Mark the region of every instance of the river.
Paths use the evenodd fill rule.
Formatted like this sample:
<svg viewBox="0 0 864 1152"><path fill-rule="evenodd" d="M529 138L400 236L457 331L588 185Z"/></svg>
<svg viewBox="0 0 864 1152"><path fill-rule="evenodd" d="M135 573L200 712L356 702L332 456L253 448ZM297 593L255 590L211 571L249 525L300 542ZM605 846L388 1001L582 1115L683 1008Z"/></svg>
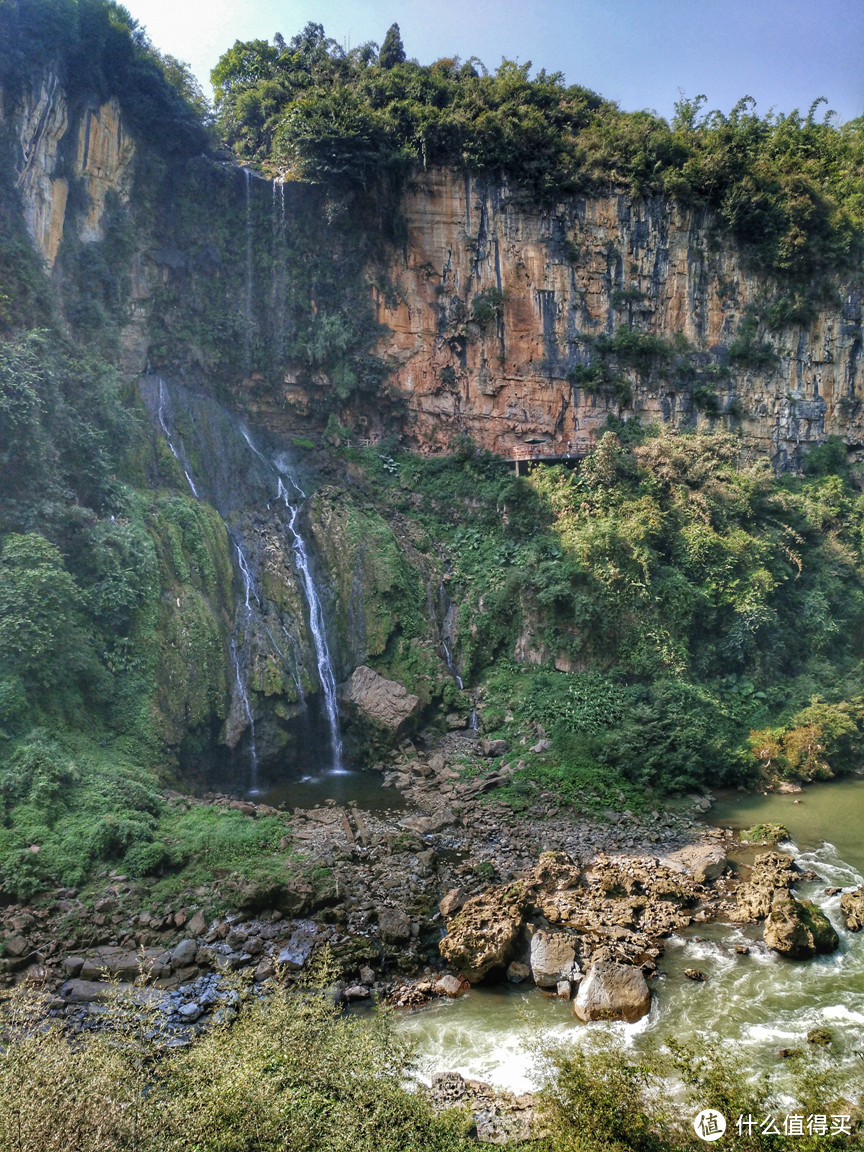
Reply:
<svg viewBox="0 0 864 1152"><path fill-rule="evenodd" d="M759 822L783 823L792 839L785 847L805 867L816 871L822 880L798 885L795 892L822 907L842 939L837 953L807 961L789 961L772 952L761 942L761 925L697 925L668 940L653 990L651 1013L634 1025L599 1023L584 1025L575 1020L567 1003L546 998L536 990L517 987L476 988L456 1001L441 1001L401 1017L397 1026L415 1039L423 1079L439 1071L455 1071L519 1093L539 1085L535 1048L551 1041L579 1044L603 1031L613 1034L620 1044L638 1051L672 1037L685 1041L712 1038L739 1046L745 1068L777 1068L779 1048L807 1048L808 1030L827 1027L833 1036L832 1051L849 1070L861 1061L854 1050L864 1048L864 932L853 934L844 929L837 896L825 895L825 887L855 888L864 881L864 781L858 779L810 786L799 796L741 796L718 801L709 816L712 824L742 829ZM699 968L706 976L704 984L685 979L684 968ZM748 945L749 955L736 954L735 945ZM744 849L742 859L752 858L752 852Z"/></svg>

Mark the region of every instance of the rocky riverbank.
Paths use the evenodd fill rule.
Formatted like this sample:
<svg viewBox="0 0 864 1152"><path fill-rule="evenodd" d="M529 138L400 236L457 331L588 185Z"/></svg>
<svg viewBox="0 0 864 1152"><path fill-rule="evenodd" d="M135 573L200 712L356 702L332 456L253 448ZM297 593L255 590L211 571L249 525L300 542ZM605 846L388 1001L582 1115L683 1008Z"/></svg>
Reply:
<svg viewBox="0 0 864 1152"><path fill-rule="evenodd" d="M169 798L177 805L205 804L236 811L249 820L276 816L284 823L285 876L265 881L238 873L181 894L155 909L146 882L113 873L89 890L60 889L31 907L11 906L0 913L3 982L37 984L47 995L47 1010L77 1030L100 1027L105 1001L124 991L158 1013L173 1043L187 1043L211 1022L235 1010L239 998L275 979L304 979L317 959L323 963L319 979L336 1002L388 1002L401 1007L419 1006L438 996L458 996L474 982L499 979L535 985L541 994L569 1000L577 1020L637 1019L648 1011L657 963L669 934L717 918L739 922L765 921L764 942L781 953L798 958L836 947L836 934L819 910L792 895L793 884L804 877L786 855L770 850L757 856L751 866L727 867L733 833L696 823L708 801L694 795L680 809L647 816L608 812L601 821L576 816L541 789L521 813L496 796L511 771L503 751L466 734L452 734L428 751L406 741L386 766L385 783L401 791L406 807L377 811L332 802L291 812L224 796ZM843 896L849 929L860 926L861 892ZM513 1104L520 1129L528 1104Z"/></svg>

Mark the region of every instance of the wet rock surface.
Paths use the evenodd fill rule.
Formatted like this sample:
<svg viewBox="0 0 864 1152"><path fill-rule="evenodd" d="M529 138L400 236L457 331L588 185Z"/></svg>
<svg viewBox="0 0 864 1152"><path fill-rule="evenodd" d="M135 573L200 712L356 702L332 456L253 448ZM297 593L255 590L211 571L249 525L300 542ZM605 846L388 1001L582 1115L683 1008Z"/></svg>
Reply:
<svg viewBox="0 0 864 1152"><path fill-rule="evenodd" d="M764 928L764 941L770 948L793 959L804 959L833 951L839 946L839 937L828 919L814 903L797 899L783 890L775 892Z"/></svg>

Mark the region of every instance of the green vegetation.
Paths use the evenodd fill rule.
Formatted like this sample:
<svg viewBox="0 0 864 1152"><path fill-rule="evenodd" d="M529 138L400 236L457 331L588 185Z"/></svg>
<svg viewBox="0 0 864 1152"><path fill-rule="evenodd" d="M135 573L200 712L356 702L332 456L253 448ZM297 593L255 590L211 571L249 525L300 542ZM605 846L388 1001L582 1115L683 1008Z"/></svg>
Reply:
<svg viewBox="0 0 864 1152"><path fill-rule="evenodd" d="M103 1007L100 1030L85 1031L71 1044L55 1018L34 1029L32 1019L46 1014L37 994L18 991L3 1005L2 1022L5 1042L0 1053L0 1143L11 1152L40 1152L61 1147L73 1152L113 1152L120 1147L145 1152L174 1152L191 1148L267 1152L467 1152L477 1146L470 1113L457 1108L435 1113L422 1089L414 1092L405 1084L414 1070L410 1045L395 1032L387 1014L372 1019L339 1013L321 992L309 986L292 992L278 986L264 1000L239 981L234 990L237 1005L190 1047L172 1049L157 1015L140 993L117 994ZM859 1148L859 1113L847 1095L860 1089L860 1077L841 1085L829 1059L784 1069L783 1077L746 1079L736 1054L710 1048L696 1053L671 1043L668 1055L640 1057L597 1045L586 1050L570 1044L542 1054L548 1079L537 1110L545 1135L534 1141L507 1145L516 1152L695 1152L705 1144L695 1136L690 1118L706 1106L721 1111L731 1125L735 1148L747 1152L768 1152L788 1147L788 1136L763 1135L761 1121L771 1115L830 1113L850 1115L852 1132L793 1137L805 1152ZM734 1131L738 1116L746 1118L743 1136ZM678 1097L670 1097L669 1079L681 1086ZM751 1135L745 1130L748 1115L758 1120Z"/></svg>
<svg viewBox="0 0 864 1152"><path fill-rule="evenodd" d="M741 1076L747 1062L737 1053L709 1045L696 1052L669 1040L667 1053L635 1059L600 1044L586 1049L562 1045L547 1055L546 1065L553 1078L545 1094L551 1133L543 1152L695 1152L706 1144L696 1135L691 1120L705 1108L718 1110L727 1120L727 1132L721 1143L742 1152L767 1152L789 1148L790 1137L782 1132L783 1116L824 1112L826 1099L846 1099L842 1111L855 1116L856 1107L845 1094L862 1089L860 1075L843 1082L833 1067L799 1066L786 1081L765 1075L753 1080ZM860 1147L860 1131L830 1134L833 1123L828 1120L828 1134L806 1133L793 1137L795 1146L807 1150ZM772 1115L780 1118L778 1134L764 1133L761 1121ZM677 1094L670 1093L669 1081L680 1087ZM744 1121L740 1134L736 1126L739 1116ZM757 1120L748 1131L747 1117Z"/></svg>
<svg viewBox="0 0 864 1152"><path fill-rule="evenodd" d="M509 740L513 761L522 738L542 728L551 746L528 756L508 789L515 803L531 797L532 781L592 811L643 807L653 794L760 777L766 725L783 747L780 774L810 776L826 761L839 773L856 765L863 730L856 673L864 622L861 539L862 499L842 475L776 479L765 464L740 460L738 442L727 434L676 435L655 430L626 444L608 432L578 472L546 467L517 479L500 460L465 444L457 457L424 459L395 451L395 472L381 471L380 450L343 450L369 477L367 490L384 519L400 516L414 547L428 556L440 548L450 571L448 594L459 607L455 657L463 677L482 698L481 723L485 734ZM795 752L818 726L824 747ZM441 693L448 706L466 706L451 685Z"/></svg>
<svg viewBox="0 0 864 1152"><path fill-rule="evenodd" d="M468 1152L467 1117L458 1110L437 1118L422 1094L411 1092L404 1086L410 1055L406 1042L396 1036L384 1017L372 1023L340 1014L322 994L312 991L291 995L279 988L264 1001L240 985L237 990L240 1007L190 1049L170 1052L155 1014L134 999L119 997L108 1005L103 1022L113 1026L70 1046L60 1025L49 1021L36 1030L28 1023L40 1008L37 998L14 997L3 1013L4 1034L9 1038L0 1052L0 1145L11 1152L42 1152L61 1147L73 1152L114 1152L121 1147L146 1152L177 1152L181 1149L254 1149L265 1152Z"/></svg>
<svg viewBox="0 0 864 1152"><path fill-rule="evenodd" d="M244 159L342 192L375 189L377 196L415 169L450 164L495 180L505 175L531 200L545 202L569 193L603 194L620 189L637 196L669 195L685 205L712 209L721 227L738 242L754 266L785 281L805 283L843 268L860 267L864 218L864 121L835 126L831 112L818 119L819 99L806 113L757 115L753 100L744 97L728 114L703 111L704 97L679 101L671 124L649 112L625 112L595 93L542 70L530 78L530 65L504 61L491 75L479 61L445 57L427 66L404 58L401 41L391 28L382 50L369 43L347 52L316 23L289 40L236 42L213 71L219 127Z"/></svg>
<svg viewBox="0 0 864 1152"><path fill-rule="evenodd" d="M741 832L740 837L743 842L754 843L776 843L790 839L788 831L783 825L771 823L761 823Z"/></svg>

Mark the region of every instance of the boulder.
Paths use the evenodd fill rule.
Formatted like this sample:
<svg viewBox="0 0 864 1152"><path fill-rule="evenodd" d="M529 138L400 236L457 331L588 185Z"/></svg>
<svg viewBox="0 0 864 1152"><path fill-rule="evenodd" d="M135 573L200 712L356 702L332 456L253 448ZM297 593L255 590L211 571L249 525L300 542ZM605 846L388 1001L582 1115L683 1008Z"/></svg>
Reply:
<svg viewBox="0 0 864 1152"><path fill-rule="evenodd" d="M439 903L439 910L445 920L451 917L463 907L467 898L466 894L460 889L456 888L448 891L444 896Z"/></svg>
<svg viewBox="0 0 864 1152"><path fill-rule="evenodd" d="M479 981L493 968L506 967L511 958L523 921L524 890L518 883L506 887L494 888L469 900L460 911L447 925L447 934L439 943L439 949L446 960L461 974L472 983Z"/></svg>
<svg viewBox="0 0 864 1152"><path fill-rule="evenodd" d="M187 929L192 936L203 936L207 929L207 922L202 912L197 910L188 922Z"/></svg>
<svg viewBox="0 0 864 1152"><path fill-rule="evenodd" d="M763 935L766 944L775 951L794 959L800 959L834 951L839 946L839 938L831 923L816 905L808 901L798 901L789 892L777 891L773 896L769 915L765 923Z"/></svg>
<svg viewBox="0 0 864 1152"><path fill-rule="evenodd" d="M158 989L142 988L128 984L119 984L73 979L65 982L60 989L60 996L69 1004L106 1001L118 998L126 998L140 1004L153 1004L159 1001L163 995Z"/></svg>
<svg viewBox="0 0 864 1152"><path fill-rule="evenodd" d="M275 964L271 956L264 956L255 969L253 978L256 983L261 983L273 977L275 973Z"/></svg>
<svg viewBox="0 0 864 1152"><path fill-rule="evenodd" d="M580 985L578 993L573 1003L573 1012L579 1020L586 1022L597 1020L621 1020L632 1023L646 1015L650 1008L650 991L641 970L631 966L604 962L593 965Z"/></svg>
<svg viewBox="0 0 864 1152"><path fill-rule="evenodd" d="M842 894L840 902L841 910L848 930L852 932L860 931L864 926L864 885L853 892Z"/></svg>
<svg viewBox="0 0 864 1152"><path fill-rule="evenodd" d="M405 818L399 822L399 826L407 830L416 832L422 835L436 832L455 822L456 818L455 814L448 808L441 808L429 816L422 816L418 815Z"/></svg>
<svg viewBox="0 0 864 1152"><path fill-rule="evenodd" d="M480 743L480 748L483 755L489 757L498 757L506 754L508 747L507 741L503 739L496 739L492 740L484 739Z"/></svg>
<svg viewBox="0 0 864 1152"><path fill-rule="evenodd" d="M765 918L769 914L775 892L786 892L799 877L795 870L793 862L790 857L778 852L769 852L759 855L754 861L748 883L742 885L736 893L737 907L730 918L739 922L749 922Z"/></svg>
<svg viewBox="0 0 864 1152"><path fill-rule="evenodd" d="M417 708L419 697L410 693L402 684L385 678L367 666L361 664L352 674L345 687L345 697L378 726L392 730L398 729Z"/></svg>
<svg viewBox="0 0 864 1152"><path fill-rule="evenodd" d="M4 946L5 953L12 957L18 958L24 955L29 949L29 945L26 939L20 934L16 934L6 939Z"/></svg>
<svg viewBox="0 0 864 1152"><path fill-rule="evenodd" d="M396 942L408 940L411 935L411 922L406 913L401 908L380 907L377 913L378 923L382 938L386 942Z"/></svg>
<svg viewBox="0 0 864 1152"><path fill-rule="evenodd" d="M531 976L531 970L529 965L516 961L512 961L508 966L506 970L506 976L508 981L512 983L522 983Z"/></svg>
<svg viewBox="0 0 864 1152"><path fill-rule="evenodd" d="M669 855L668 861L681 864L690 872L697 883L703 884L719 877L727 867L727 856L722 847L715 845L691 845Z"/></svg>
<svg viewBox="0 0 864 1152"><path fill-rule="evenodd" d="M531 939L530 958L531 973L536 984L543 988L553 988L563 979L570 980L573 974L576 954L574 937L563 933L550 933L539 929ZM578 972L578 965L574 971Z"/></svg>
<svg viewBox="0 0 864 1152"><path fill-rule="evenodd" d="M316 927L314 923L309 921L301 921L297 925L289 938L281 948L278 954L278 963L288 969L295 971L303 968L314 950L316 934Z"/></svg>
<svg viewBox="0 0 864 1152"><path fill-rule="evenodd" d="M447 974L435 981L433 988L434 992L438 995L453 998L460 996L463 992L467 991L470 986L465 980L451 974Z"/></svg>
<svg viewBox="0 0 864 1152"><path fill-rule="evenodd" d="M194 964L196 954L198 950L198 945L196 941L192 939L182 939L175 947L170 955L171 968L178 969Z"/></svg>

